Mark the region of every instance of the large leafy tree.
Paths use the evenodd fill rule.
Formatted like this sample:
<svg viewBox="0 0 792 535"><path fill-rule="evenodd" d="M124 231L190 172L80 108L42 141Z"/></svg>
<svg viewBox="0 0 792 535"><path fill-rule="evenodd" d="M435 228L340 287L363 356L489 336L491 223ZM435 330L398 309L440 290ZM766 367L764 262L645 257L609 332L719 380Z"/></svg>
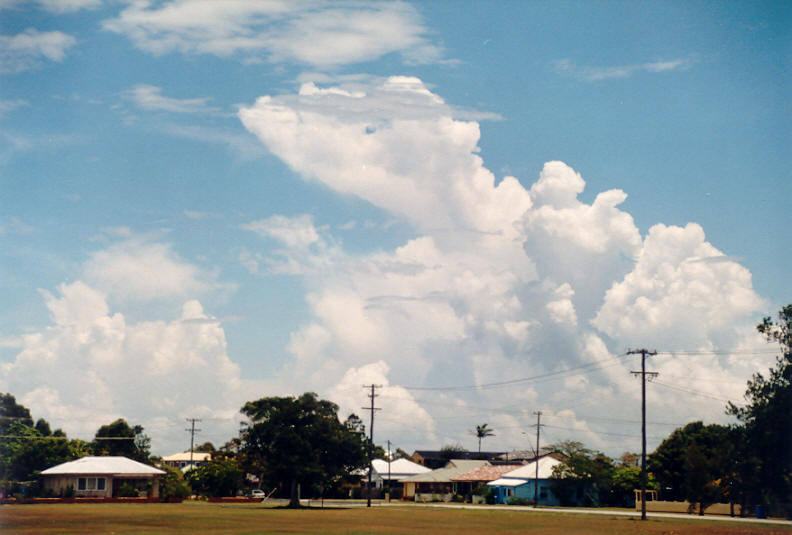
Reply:
<svg viewBox="0 0 792 535"><path fill-rule="evenodd" d="M145 434L141 425L130 426L125 419L121 418L111 423L101 426L96 433L92 445L94 454L100 456L124 456L140 462L148 462L150 455L150 438Z"/></svg>
<svg viewBox="0 0 792 535"><path fill-rule="evenodd" d="M613 503L613 480L615 468L611 459L601 452L586 448L582 443L575 441L564 441L548 447L564 456L564 462L554 468L552 477L551 486L554 493L564 505L571 505L578 499L588 506L597 506Z"/></svg>
<svg viewBox="0 0 792 535"><path fill-rule="evenodd" d="M706 425L699 421L695 421L673 431L656 449L648 458L647 469L653 474L662 490L662 498L666 500L679 501L687 500L693 503L711 504L710 497L715 491L711 484L715 482L721 482L729 471L732 435L730 429L726 426L715 424ZM692 454L691 447L695 450Z"/></svg>
<svg viewBox="0 0 792 535"><path fill-rule="evenodd" d="M775 322L768 316L756 327L769 341L780 344L781 354L767 376L758 373L749 381L745 396L747 402L743 407L729 403L728 412L736 416L745 426L747 449L755 455L757 462L756 468L758 485L755 489L756 497L760 502L777 509L785 509L786 515L792 515L792 303L782 308Z"/></svg>
<svg viewBox="0 0 792 535"><path fill-rule="evenodd" d="M42 418L34 422L28 409L17 402L12 394L0 394L0 430L2 434L0 441L0 478L8 488L14 488L21 482L32 492L40 491L37 485L40 472L46 468L90 454L87 443L80 440L69 440L59 428L53 432L48 422Z"/></svg>
<svg viewBox="0 0 792 535"><path fill-rule="evenodd" d="M235 460L223 459L209 462L188 471L186 477L191 488L195 491L203 495L212 497L235 496L243 484L243 472Z"/></svg>
<svg viewBox="0 0 792 535"><path fill-rule="evenodd" d="M338 406L332 402L320 399L313 393L306 393L299 397L269 397L246 403L240 411L251 421L242 433L241 451L244 467L249 471L262 474L270 482L288 485L290 494L290 506L299 507L297 485L325 487L336 484L349 475L352 470L364 467L367 463L367 442L358 430L341 422L338 417Z"/></svg>
<svg viewBox="0 0 792 535"><path fill-rule="evenodd" d="M0 435L7 435L11 425L15 423L20 423L27 426L33 426L34 424L29 409L18 403L13 395L9 393L0 393Z"/></svg>

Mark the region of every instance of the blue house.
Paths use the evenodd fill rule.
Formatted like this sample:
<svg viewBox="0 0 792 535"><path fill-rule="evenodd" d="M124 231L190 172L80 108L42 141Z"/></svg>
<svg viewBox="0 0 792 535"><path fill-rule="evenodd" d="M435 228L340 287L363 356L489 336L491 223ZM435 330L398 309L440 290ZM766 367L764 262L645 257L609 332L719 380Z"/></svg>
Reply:
<svg viewBox="0 0 792 535"><path fill-rule="evenodd" d="M510 472L505 473L498 479L486 484L493 489L496 503L503 504L508 504L511 498L520 498L534 501L540 505L560 505L560 501L553 493L550 486L550 480L555 466L562 462L547 454L530 463ZM538 485L535 484L538 469ZM538 497L534 494L538 486Z"/></svg>

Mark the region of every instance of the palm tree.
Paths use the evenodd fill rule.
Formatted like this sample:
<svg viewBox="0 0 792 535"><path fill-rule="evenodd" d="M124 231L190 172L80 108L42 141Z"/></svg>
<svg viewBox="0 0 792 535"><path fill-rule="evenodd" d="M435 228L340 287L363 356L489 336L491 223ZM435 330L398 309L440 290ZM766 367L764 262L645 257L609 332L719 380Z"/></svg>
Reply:
<svg viewBox="0 0 792 535"><path fill-rule="evenodd" d="M482 439L491 436L495 436L493 430L489 428L487 422L481 425L477 425L475 430L475 434L478 439L478 453L481 453L481 443Z"/></svg>

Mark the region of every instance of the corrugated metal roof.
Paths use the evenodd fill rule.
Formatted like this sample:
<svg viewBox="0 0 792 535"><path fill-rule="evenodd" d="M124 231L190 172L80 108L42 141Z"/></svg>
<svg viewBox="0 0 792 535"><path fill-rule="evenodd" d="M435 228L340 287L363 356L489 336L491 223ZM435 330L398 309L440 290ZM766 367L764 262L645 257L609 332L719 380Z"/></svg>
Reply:
<svg viewBox="0 0 792 535"><path fill-rule="evenodd" d="M165 472L151 466L120 456L113 456L93 457L89 456L52 467L41 472L42 475L101 475L145 476L160 475L165 474Z"/></svg>
<svg viewBox="0 0 792 535"><path fill-rule="evenodd" d="M455 459L450 461L445 467L421 474L416 475L402 480L404 482L451 482L452 478L480 467L489 465L489 461L479 460L459 460Z"/></svg>
<svg viewBox="0 0 792 535"><path fill-rule="evenodd" d="M168 456L162 458L163 461L174 462L189 462L191 454L187 451L178 453ZM205 452L192 452L193 462L207 461L211 461L211 453Z"/></svg>
<svg viewBox="0 0 792 535"><path fill-rule="evenodd" d="M392 479L401 479L415 475L431 471L430 469L406 459L402 458L390 462L390 473ZM381 459L374 459L372 463L374 470L382 477L387 477L389 472L388 461Z"/></svg>
<svg viewBox="0 0 792 535"><path fill-rule="evenodd" d="M538 475L539 479L549 479L552 475L554 467L563 463L549 455L547 455L538 459L539 469ZM536 475L536 460L513 471L503 474L503 478L511 478L534 479Z"/></svg>
<svg viewBox="0 0 792 535"><path fill-rule="evenodd" d="M522 466L517 464L513 465L500 465L482 466L452 478L453 481L491 481L498 478L505 473L510 472Z"/></svg>

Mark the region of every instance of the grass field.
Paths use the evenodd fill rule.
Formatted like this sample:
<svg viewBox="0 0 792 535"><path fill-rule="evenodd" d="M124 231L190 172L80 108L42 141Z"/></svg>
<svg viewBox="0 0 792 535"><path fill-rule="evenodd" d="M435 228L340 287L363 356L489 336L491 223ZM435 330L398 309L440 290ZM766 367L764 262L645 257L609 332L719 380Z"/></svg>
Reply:
<svg viewBox="0 0 792 535"><path fill-rule="evenodd" d="M292 534L313 533L336 534L445 534L454 535L500 533L563 534L589 534L593 533L622 534L791 534L792 529L785 526L746 524L732 524L714 521L664 519L642 522L633 518L510 511L432 509L406 506L345 509L314 508L297 510L279 509L256 504L216 504L191 502L179 504L76 504L0 506L0 532L4 535L31 534L172 534L179 533L202 534Z"/></svg>

